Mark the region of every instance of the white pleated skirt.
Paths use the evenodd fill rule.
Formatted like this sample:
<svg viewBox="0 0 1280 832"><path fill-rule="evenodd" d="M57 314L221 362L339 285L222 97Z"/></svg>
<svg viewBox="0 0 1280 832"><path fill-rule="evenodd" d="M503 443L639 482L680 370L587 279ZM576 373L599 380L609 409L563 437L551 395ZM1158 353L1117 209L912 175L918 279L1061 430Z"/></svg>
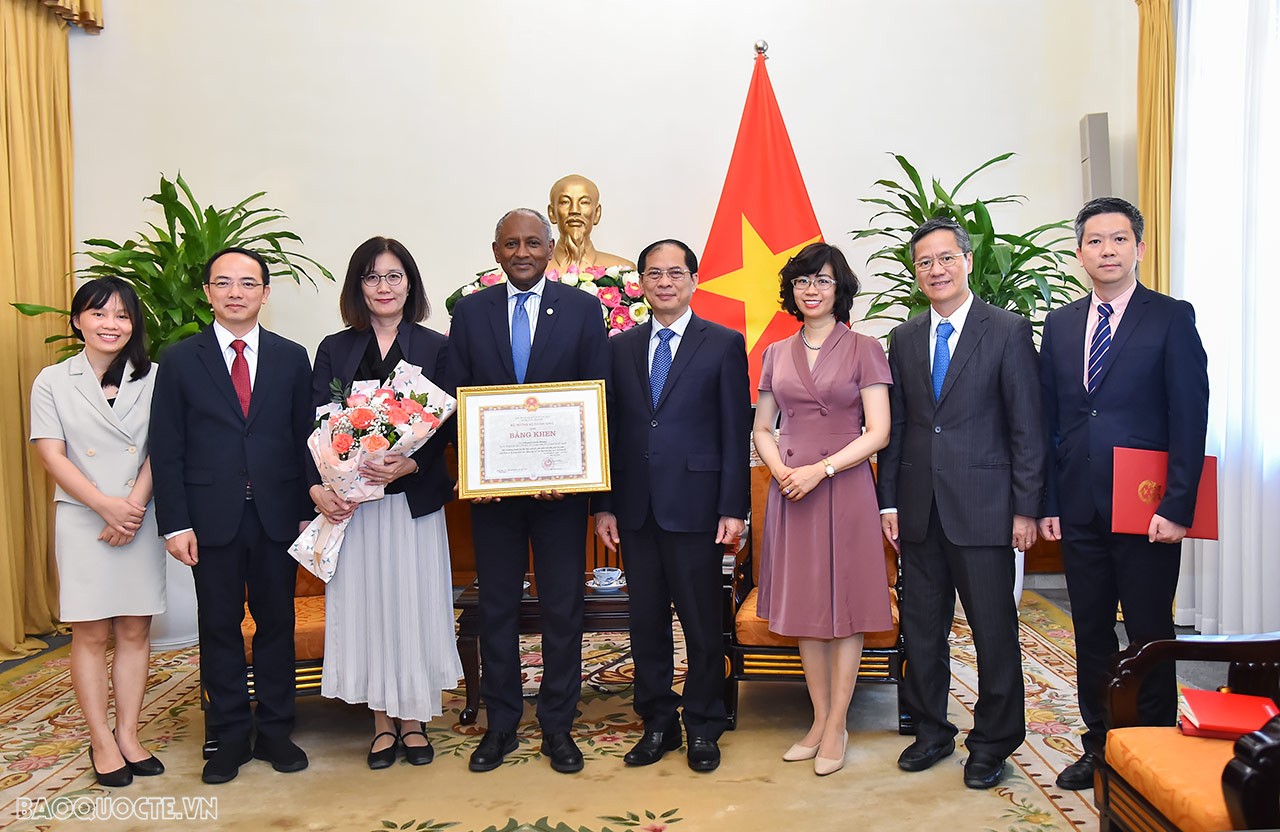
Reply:
<svg viewBox="0 0 1280 832"><path fill-rule="evenodd" d="M456 688L462 672L455 636L448 538L443 510L414 520L402 494L359 505L346 532L334 577L326 587L325 649L321 695L387 712L391 718L428 721L442 713L442 690Z"/></svg>

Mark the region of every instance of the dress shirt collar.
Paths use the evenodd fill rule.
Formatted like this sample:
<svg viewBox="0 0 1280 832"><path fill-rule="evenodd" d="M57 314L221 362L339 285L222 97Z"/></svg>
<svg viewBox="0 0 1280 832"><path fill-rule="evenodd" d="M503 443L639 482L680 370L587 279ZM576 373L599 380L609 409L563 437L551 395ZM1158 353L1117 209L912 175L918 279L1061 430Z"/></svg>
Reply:
<svg viewBox="0 0 1280 832"><path fill-rule="evenodd" d="M218 342L221 352L225 355L230 348L232 342L238 338L215 320L213 324L213 330ZM261 328L256 322L254 326L248 333L238 339L244 341L247 346L247 351L257 354Z"/></svg>
<svg viewBox="0 0 1280 832"><path fill-rule="evenodd" d="M516 287L508 280L506 281L508 301L524 291L529 291L536 295L540 301L546 282L545 274L528 290L521 290Z"/></svg>
<svg viewBox="0 0 1280 832"><path fill-rule="evenodd" d="M683 337L683 335L692 318L693 313L691 308L687 308L683 314L666 329L671 329L675 333L674 338L678 340ZM653 328L651 334L651 341L659 341L658 332L664 328L655 318L651 318L653 324Z"/></svg>
<svg viewBox="0 0 1280 832"><path fill-rule="evenodd" d="M1137 286L1137 280L1124 292L1113 300L1108 301L1113 309L1112 315L1117 318L1122 316L1132 298ZM1103 301L1097 296L1096 292L1091 292L1090 297L1090 320L1096 319L1098 307Z"/></svg>
<svg viewBox="0 0 1280 832"><path fill-rule="evenodd" d="M953 337L959 337L974 301L974 293L970 291L965 301L950 316L943 318L931 305L930 310L930 326L929 335L931 343L935 338L938 326L943 320L950 322L954 328Z"/></svg>

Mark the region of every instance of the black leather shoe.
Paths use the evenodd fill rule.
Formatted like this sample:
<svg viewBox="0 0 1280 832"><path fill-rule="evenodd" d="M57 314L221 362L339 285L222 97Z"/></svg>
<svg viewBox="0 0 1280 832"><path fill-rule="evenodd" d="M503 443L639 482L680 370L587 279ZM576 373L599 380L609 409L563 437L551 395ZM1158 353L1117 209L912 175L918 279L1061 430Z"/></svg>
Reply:
<svg viewBox="0 0 1280 832"><path fill-rule="evenodd" d="M583 755L568 733L545 734L541 746L541 753L545 756L549 757L551 766L555 771L563 773L574 773L582 770L584 765Z"/></svg>
<svg viewBox="0 0 1280 832"><path fill-rule="evenodd" d="M916 740L901 753L898 760L899 769L910 772L916 772L925 770L931 767L940 760L952 754L955 749L954 739L949 739L943 742L932 743Z"/></svg>
<svg viewBox="0 0 1280 832"><path fill-rule="evenodd" d="M89 757L96 781L99 785L116 788L130 785L134 779L127 760L124 766L110 772L103 773L98 771L94 762L92 748L89 748Z"/></svg>
<svg viewBox="0 0 1280 832"><path fill-rule="evenodd" d="M715 740L701 737L691 737L688 742L687 758L689 768L694 771L703 772L713 771L719 766L721 759L720 751Z"/></svg>
<svg viewBox="0 0 1280 832"><path fill-rule="evenodd" d="M658 762L666 752L678 750L682 744L681 730L678 726L671 731L646 731L641 739L624 757L624 764L631 766L644 766Z"/></svg>
<svg viewBox="0 0 1280 832"><path fill-rule="evenodd" d="M371 743L370 750L367 756L367 765L372 770L381 770L391 767L395 762L399 737L395 732L384 731L376 734ZM384 736L392 737L392 743L387 747L377 751L373 751L373 746L377 744L378 740Z"/></svg>
<svg viewBox="0 0 1280 832"><path fill-rule="evenodd" d="M126 760L127 767L134 776L156 776L164 773L165 767L161 761L153 755L143 760L135 762Z"/></svg>
<svg viewBox="0 0 1280 832"><path fill-rule="evenodd" d="M1005 760L990 754L979 752L971 752L964 766L964 784L971 789L989 789L999 783L1003 776Z"/></svg>
<svg viewBox="0 0 1280 832"><path fill-rule="evenodd" d="M492 770L501 765L506 755L516 750L519 744L514 732L496 731L489 730L484 736L470 758L469 769L475 772L483 772Z"/></svg>
<svg viewBox="0 0 1280 832"><path fill-rule="evenodd" d="M203 782L210 784L219 784L228 782L236 778L240 766L250 761L252 754L248 739L234 740L221 738L217 749L205 764L202 776Z"/></svg>
<svg viewBox="0 0 1280 832"><path fill-rule="evenodd" d="M1076 761L1064 769L1056 778L1056 786L1061 789L1075 791L1094 788L1095 772L1100 762L1097 756L1092 752L1087 751Z"/></svg>
<svg viewBox="0 0 1280 832"><path fill-rule="evenodd" d="M419 730L403 732L401 735L403 748L406 760L412 765L418 766L430 764L434 758L434 750L425 732L426 725L419 720ZM422 736L427 742L424 746L411 746L403 743L403 738L414 735Z"/></svg>
<svg viewBox="0 0 1280 832"><path fill-rule="evenodd" d="M257 759L268 761L277 772L289 773L300 771L308 767L308 759L304 751L287 737L276 737L266 736L259 734L254 749L253 756Z"/></svg>

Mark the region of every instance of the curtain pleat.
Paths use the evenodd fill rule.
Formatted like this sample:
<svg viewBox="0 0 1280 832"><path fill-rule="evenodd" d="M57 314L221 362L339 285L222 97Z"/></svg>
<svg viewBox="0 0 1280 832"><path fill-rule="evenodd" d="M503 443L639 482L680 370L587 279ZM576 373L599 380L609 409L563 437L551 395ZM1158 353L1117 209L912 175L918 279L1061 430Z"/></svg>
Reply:
<svg viewBox="0 0 1280 832"><path fill-rule="evenodd" d="M1138 148L1139 206L1145 216L1147 249L1140 271L1141 281L1148 287L1167 294L1170 290L1170 186L1171 180L1175 86L1175 46L1173 12L1170 0L1135 0L1139 10L1138 88Z"/></svg>
<svg viewBox="0 0 1280 832"><path fill-rule="evenodd" d="M34 319L23 317L8 304L19 300L66 309L70 303L72 235L72 145L70 115L67 23L42 3L25 0L0 0L0 320L0 423L6 427L0 434L0 659L19 657L45 646L32 635L51 632L57 624L57 580L51 545L52 486L28 443L30 387L41 368L55 360L54 348L43 343L46 336L65 332L65 320L52 316Z"/></svg>
<svg viewBox="0 0 1280 832"><path fill-rule="evenodd" d="M69 24L78 26L87 32L93 34L100 32L103 26L102 0L27 0L31 2L38 2Z"/></svg>

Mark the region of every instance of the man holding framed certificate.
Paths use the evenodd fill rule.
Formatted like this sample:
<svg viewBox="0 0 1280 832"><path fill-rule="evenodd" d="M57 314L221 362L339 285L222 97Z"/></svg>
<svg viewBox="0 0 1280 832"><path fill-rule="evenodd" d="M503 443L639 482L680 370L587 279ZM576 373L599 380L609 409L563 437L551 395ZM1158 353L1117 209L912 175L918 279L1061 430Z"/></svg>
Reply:
<svg viewBox="0 0 1280 832"><path fill-rule="evenodd" d="M543 676L536 710L543 736L541 749L557 772L581 771L584 758L570 736L581 689L581 653L588 495L548 488L530 496L477 496L471 507L481 620L482 696L488 715L488 731L469 759L471 771L492 771L518 746L516 731L523 709L518 631L523 579L531 544L542 620ZM544 272L554 250L550 222L535 210L519 209L504 214L496 229L492 250L508 281L461 298L454 309L449 344L447 379L450 387L501 386L601 381L607 385L610 373L607 337L599 301L593 296L545 279ZM535 402L541 411L532 432L557 430L569 415L567 403L540 391ZM556 436L538 437L553 474L575 468L555 450L563 444ZM468 440L459 457L479 457L484 443L476 424L459 425ZM581 450L588 468L591 456L585 438ZM551 417L552 406L567 408ZM514 431L524 424L509 418ZM586 413L577 417L586 425Z"/></svg>

